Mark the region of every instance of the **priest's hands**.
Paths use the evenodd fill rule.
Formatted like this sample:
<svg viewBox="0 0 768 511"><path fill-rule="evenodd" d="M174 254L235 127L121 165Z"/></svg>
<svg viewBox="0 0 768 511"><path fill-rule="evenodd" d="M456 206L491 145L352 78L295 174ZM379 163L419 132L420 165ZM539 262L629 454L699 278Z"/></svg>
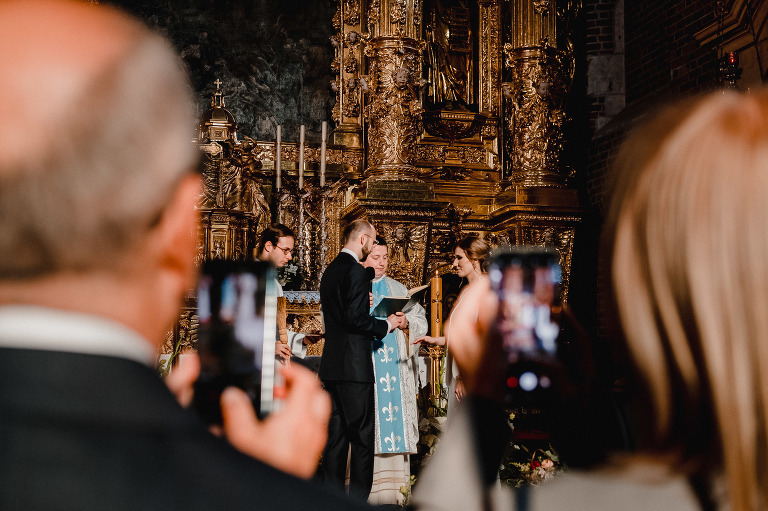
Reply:
<svg viewBox="0 0 768 511"><path fill-rule="evenodd" d="M273 413L263 421L257 419L249 398L242 390L230 387L222 394L221 405L223 420L223 433L234 447L243 452L285 472L308 479L314 474L327 438L327 425L331 410L330 397L322 388L315 374L296 363L280 368L286 385L275 390L276 396L283 399L283 409ZM184 354L166 379L166 384L183 407L191 403L193 395L193 384L200 372L200 363L197 354Z"/></svg>
<svg viewBox="0 0 768 511"><path fill-rule="evenodd" d="M403 329L408 326L408 320L403 312L398 312L387 317L387 321L389 322L391 329L390 331L393 331L398 328Z"/></svg>

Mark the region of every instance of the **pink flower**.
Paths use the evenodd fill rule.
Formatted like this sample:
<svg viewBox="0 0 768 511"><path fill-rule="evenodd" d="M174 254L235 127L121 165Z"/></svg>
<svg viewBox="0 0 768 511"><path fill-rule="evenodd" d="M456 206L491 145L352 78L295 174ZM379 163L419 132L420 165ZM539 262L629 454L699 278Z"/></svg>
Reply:
<svg viewBox="0 0 768 511"><path fill-rule="evenodd" d="M554 462L550 459L546 459L541 462L541 466L545 469L550 469L554 467Z"/></svg>

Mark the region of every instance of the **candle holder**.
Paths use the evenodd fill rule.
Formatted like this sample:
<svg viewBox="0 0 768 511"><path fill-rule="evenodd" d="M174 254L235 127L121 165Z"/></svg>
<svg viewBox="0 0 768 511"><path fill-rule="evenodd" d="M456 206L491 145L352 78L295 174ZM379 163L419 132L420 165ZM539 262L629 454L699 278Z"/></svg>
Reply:
<svg viewBox="0 0 768 511"><path fill-rule="evenodd" d="M338 220L342 206L341 200L348 185L347 179L343 177L333 182L320 186L319 177L304 180L300 189L295 175L284 179L284 186L274 197L274 205L278 221L292 228L296 236L296 262L305 277L301 283L301 290L316 290L319 286L320 278L328 262L328 252L336 247L339 229Z"/></svg>

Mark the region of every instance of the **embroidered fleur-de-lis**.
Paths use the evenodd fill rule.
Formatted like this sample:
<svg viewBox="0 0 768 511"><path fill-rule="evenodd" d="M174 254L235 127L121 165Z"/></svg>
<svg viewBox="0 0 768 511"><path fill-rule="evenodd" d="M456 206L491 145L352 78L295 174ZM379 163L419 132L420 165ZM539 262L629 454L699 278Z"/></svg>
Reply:
<svg viewBox="0 0 768 511"><path fill-rule="evenodd" d="M380 359L382 363L387 363L393 360L389 355L393 353L394 349L395 348L384 345L376 351L380 354L384 357Z"/></svg>
<svg viewBox="0 0 768 511"><path fill-rule="evenodd" d="M395 389L392 385L396 382L397 378L395 376L391 376L388 371L384 377L380 378L380 382L384 385L383 392L390 392Z"/></svg>
<svg viewBox="0 0 768 511"><path fill-rule="evenodd" d="M399 411L399 407L394 405L390 402L388 406L381 409L382 413L389 414L385 419L386 422L393 422L397 420L397 416L394 415Z"/></svg>
<svg viewBox="0 0 768 511"><path fill-rule="evenodd" d="M396 436L392 432L389 437L385 437L384 439L385 443L389 443L388 451L390 452L394 452L396 448L396 443L400 442L402 440L400 436Z"/></svg>

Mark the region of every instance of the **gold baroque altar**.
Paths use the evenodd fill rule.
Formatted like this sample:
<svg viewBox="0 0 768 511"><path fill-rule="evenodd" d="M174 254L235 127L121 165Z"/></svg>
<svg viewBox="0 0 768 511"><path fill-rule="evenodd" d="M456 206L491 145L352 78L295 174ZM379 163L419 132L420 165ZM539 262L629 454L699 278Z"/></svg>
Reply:
<svg viewBox="0 0 768 511"><path fill-rule="evenodd" d="M576 0L337 0L331 40L335 54L331 66L333 95L332 129L327 146L282 142L257 141L237 133L237 121L225 107L224 92L218 89L198 126L205 190L200 200L199 261L215 258L251 259L259 231L268 224L281 221L296 232L295 288L316 290L325 267L340 249L340 233L346 222L366 216L387 239L390 250L390 274L410 287L423 283L436 272L446 273L455 243L465 234L479 234L494 246L510 244L550 245L560 252L564 281L562 296L567 303L577 228L585 215L573 186L573 172L560 164L566 103L575 66L569 34L581 4ZM187 307L178 326L168 336L168 349L194 343L193 309ZM316 312L317 304L293 304L292 312Z"/></svg>

